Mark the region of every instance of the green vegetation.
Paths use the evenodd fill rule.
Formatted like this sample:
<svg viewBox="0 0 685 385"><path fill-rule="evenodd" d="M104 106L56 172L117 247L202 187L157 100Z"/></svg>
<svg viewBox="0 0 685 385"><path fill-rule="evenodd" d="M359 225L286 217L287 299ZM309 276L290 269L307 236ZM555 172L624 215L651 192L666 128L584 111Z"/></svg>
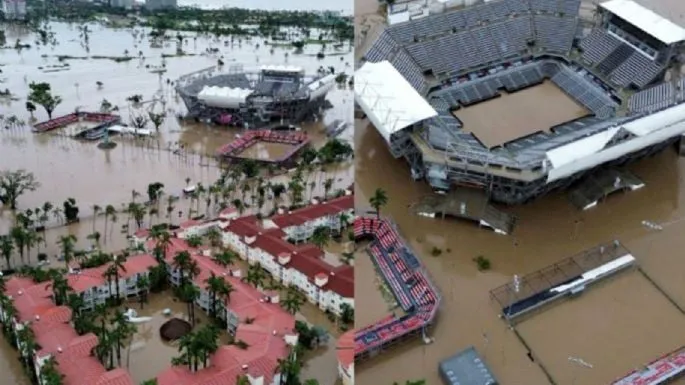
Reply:
<svg viewBox="0 0 685 385"><path fill-rule="evenodd" d="M480 255L473 259L476 264L479 271L485 271L490 269L491 268L491 264L490 260L481 255Z"/></svg>
<svg viewBox="0 0 685 385"><path fill-rule="evenodd" d="M14 171L4 171L0 172L0 203L8 207L12 210L16 210L17 206L17 201L21 195L27 192L34 191L41 185L36 180L34 174L23 170L16 170Z"/></svg>
<svg viewBox="0 0 685 385"><path fill-rule="evenodd" d="M33 82L29 84L30 92L28 96L28 101L34 103L43 107L48 115L49 119L52 119L52 113L57 106L62 102L62 98L52 94L50 84L45 82L37 83Z"/></svg>
<svg viewBox="0 0 685 385"><path fill-rule="evenodd" d="M373 196L369 200L369 204L375 209L377 218L380 218L380 211L383 206L387 205L388 201L387 193L381 188L377 188L374 192Z"/></svg>
<svg viewBox="0 0 685 385"><path fill-rule="evenodd" d="M437 257L441 255L443 251L443 250L435 246L431 249L431 255L435 257Z"/></svg>
<svg viewBox="0 0 685 385"><path fill-rule="evenodd" d="M109 7L94 3L78 2L65 3L52 0L41 2L37 0L28 0L29 17L36 26L48 17L71 22L93 21L103 16L116 20L116 25L131 27L141 26L150 27L160 36L167 30L187 31L220 36L236 35L265 37L275 41L285 40L281 27L296 27L301 29L306 39L301 43L315 43L322 44L335 41L351 41L355 35L351 17L345 17L329 12L273 11L234 8L209 10L185 7L177 9L148 11L143 7L138 18L128 18L130 11L120 8ZM311 37L311 30L329 31L316 36ZM230 21L240 21L240 25L236 23ZM245 27L252 24L256 27Z"/></svg>

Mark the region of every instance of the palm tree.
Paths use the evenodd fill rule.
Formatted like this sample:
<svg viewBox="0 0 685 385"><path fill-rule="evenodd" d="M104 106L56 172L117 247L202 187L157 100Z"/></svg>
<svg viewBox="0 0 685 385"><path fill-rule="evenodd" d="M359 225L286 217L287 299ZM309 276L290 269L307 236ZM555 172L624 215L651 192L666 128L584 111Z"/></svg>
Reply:
<svg viewBox="0 0 685 385"><path fill-rule="evenodd" d="M158 263L162 263L166 256L168 249L172 243L171 238L172 240L171 234L165 229L156 226L151 229L148 239L152 239L155 240L154 255Z"/></svg>
<svg viewBox="0 0 685 385"><path fill-rule="evenodd" d="M24 232L24 238L25 246L27 254L27 261L30 265L31 261L31 250L33 246L39 245L42 240L38 235L33 229L26 229Z"/></svg>
<svg viewBox="0 0 685 385"><path fill-rule="evenodd" d="M210 243L213 247L217 247L221 246L222 242L222 235L221 231L217 228L215 227L211 227L207 232L205 236L206 236Z"/></svg>
<svg viewBox="0 0 685 385"><path fill-rule="evenodd" d="M186 302L187 305L188 315L190 322L193 327L195 326L195 307L194 305L196 300L200 295L200 291L194 284L186 283L180 287L180 292L182 300Z"/></svg>
<svg viewBox="0 0 685 385"><path fill-rule="evenodd" d="M321 249L328 245L331 237L329 228L325 226L320 226L315 228L313 234L311 238L311 242Z"/></svg>
<svg viewBox="0 0 685 385"><path fill-rule="evenodd" d="M133 217L133 218L136 223L137 228L140 229L143 225L143 221L145 217L146 213L144 207L140 204L135 202L131 202L127 207L127 212L129 213L129 217Z"/></svg>
<svg viewBox="0 0 685 385"><path fill-rule="evenodd" d="M251 383L247 375L238 375L236 379L236 385L250 385Z"/></svg>
<svg viewBox="0 0 685 385"><path fill-rule="evenodd" d="M243 279L243 281L248 283L252 285L256 288L263 287L263 283L266 278L266 273L259 264L257 264L248 266L247 274Z"/></svg>
<svg viewBox="0 0 685 385"><path fill-rule="evenodd" d="M66 304L68 297L68 293L71 289L69 285L67 280L62 273L56 270L52 270L50 275L51 275L52 282L47 285L47 288L52 287L53 295L55 299L55 303L58 305L62 305Z"/></svg>
<svg viewBox="0 0 685 385"><path fill-rule="evenodd" d="M72 234L64 236L60 236L58 243L61 248L62 257L64 258L64 262L68 272L70 268L69 264L73 260L75 248L75 244L78 238Z"/></svg>
<svg viewBox="0 0 685 385"><path fill-rule="evenodd" d="M325 180L323 185L324 187L324 199L327 199L329 195L329 193L333 185L334 181L334 179L333 178L329 178Z"/></svg>
<svg viewBox="0 0 685 385"><path fill-rule="evenodd" d="M172 266L178 270L180 275L180 286L183 286L185 283L185 272L191 260L191 256L188 251L184 250L177 253L174 257L172 262Z"/></svg>
<svg viewBox="0 0 685 385"><path fill-rule="evenodd" d="M147 300L150 285L150 281L147 275L143 275L138 278L136 283L136 287L139 292L140 307L143 308L144 304Z"/></svg>
<svg viewBox="0 0 685 385"><path fill-rule="evenodd" d="M117 221L114 218L116 218L116 210L114 206L110 204L106 206L104 213L104 242L105 244L107 239L107 235L108 219L113 217L113 221Z"/></svg>
<svg viewBox="0 0 685 385"><path fill-rule="evenodd" d="M106 280L108 284L108 287L111 293L112 285L115 279L118 279L118 273L116 267L113 265L109 265L102 275ZM118 292L118 281L116 285L117 287L116 291ZM118 304L118 295L117 293L116 300Z"/></svg>
<svg viewBox="0 0 685 385"><path fill-rule="evenodd" d="M115 340L115 345L118 365L121 367L122 366L121 355L121 349L123 346L124 341L128 340L137 332L137 328L135 324L128 322L124 315L122 311L117 311L114 316L112 323L114 327L112 334ZM130 357L130 350L129 355ZM129 345L130 348L130 342Z"/></svg>
<svg viewBox="0 0 685 385"><path fill-rule="evenodd" d="M92 207L93 211L93 215L92 232L95 233L96 219L101 210L101 208L99 205L95 204Z"/></svg>
<svg viewBox="0 0 685 385"><path fill-rule="evenodd" d="M14 250L14 244L11 237L8 235L0 235L0 254L6 260L7 269L11 269L11 257Z"/></svg>
<svg viewBox="0 0 685 385"><path fill-rule="evenodd" d="M125 264L126 258L123 254L118 256L115 256L110 267L113 269L114 276L116 277L116 300L117 304L121 304L120 289L120 272L126 272Z"/></svg>
<svg viewBox="0 0 685 385"><path fill-rule="evenodd" d="M212 259L219 265L223 267L227 267L228 266L233 265L238 258L238 255L234 252L228 249L224 249L219 253L214 255Z"/></svg>
<svg viewBox="0 0 685 385"><path fill-rule="evenodd" d="M291 287L289 288L285 299L282 303L282 305L287 312L294 315L296 314L304 303L305 299L303 298L302 294L297 291Z"/></svg>
<svg viewBox="0 0 685 385"><path fill-rule="evenodd" d="M33 362L34 354L38 348L38 346L35 340L35 336L31 327L25 326L17 332L19 347L21 354L24 359L24 364L26 365L26 369L30 371L30 373L33 372Z"/></svg>
<svg viewBox="0 0 685 385"><path fill-rule="evenodd" d="M380 209L388 203L388 198L386 193L382 188L377 188L372 196L369 200L370 205L374 208L376 212L377 218L380 218Z"/></svg>
<svg viewBox="0 0 685 385"><path fill-rule="evenodd" d="M217 299L219 296L223 297L230 296L230 293L233 289L231 285L221 276L216 276L212 271L211 274L205 281L207 290L209 294L210 298L210 315L215 318L217 318Z"/></svg>
<svg viewBox="0 0 685 385"><path fill-rule="evenodd" d="M47 361L45 361L41 367L40 372L40 379L39 381L41 385L63 385L63 380L64 376L57 370L57 363L54 357L50 357Z"/></svg>
<svg viewBox="0 0 685 385"><path fill-rule="evenodd" d="M26 245L26 232L24 228L19 226L14 226L10 231L10 236L14 242L15 245L20 254L20 259L23 266L24 262L24 252Z"/></svg>

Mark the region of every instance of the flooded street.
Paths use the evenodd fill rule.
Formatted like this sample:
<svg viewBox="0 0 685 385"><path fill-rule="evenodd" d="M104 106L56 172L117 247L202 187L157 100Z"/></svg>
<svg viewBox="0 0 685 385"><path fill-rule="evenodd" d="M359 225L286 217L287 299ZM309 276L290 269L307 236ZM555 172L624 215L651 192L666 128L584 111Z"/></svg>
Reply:
<svg viewBox="0 0 685 385"><path fill-rule="evenodd" d="M115 222L110 218L106 223L104 216L93 217L93 205L104 207L111 204L118 210L131 201L134 190L140 194L138 202L145 201L148 183L162 182L166 195L180 196L187 183L209 185L222 173L213 158L216 149L237 136L242 130L180 121L174 115L185 112L185 106L175 94L173 82L181 75L217 64L222 56L226 67L241 63L247 70L266 64L284 64L302 66L310 76L322 66L351 74L352 53L348 43L336 48L329 46L323 59L315 58L322 46L309 43L300 54L290 47L268 46L262 38L225 45L228 36L219 40L187 33L183 49L187 56L161 58L176 53L176 44L173 38L160 48L152 48L142 28L135 39L130 29L108 29L96 24L90 25L90 52L86 51L76 24L51 23L50 27L59 43L56 47L34 46L36 36L11 25L5 30L8 42L19 40L34 47L19 51L7 48L0 59L0 88L8 90L20 100L0 99L0 115L14 115L27 122L43 121L48 117L41 107L32 116L25 108L29 82L47 82L63 100L55 110L54 117L73 112L77 107L82 111L98 111L103 98L119 109L118 113L126 123L140 112L125 99L139 93L146 101L157 97L165 102L145 106L168 115L155 138L111 137L118 145L113 150L105 151L98 149L95 142L80 142L59 131L43 134L32 134L29 127L0 129L0 170L13 170L22 168L34 173L42 187L19 198L19 210L41 206L48 201L59 207L66 198L74 198L80 210L81 222L67 227L49 228L44 235L46 239L30 251L31 261L35 263L37 252L46 252L52 259L58 252L56 242L62 234L75 234L78 238L77 249L87 249L93 243L86 237L95 231L102 233L101 248L110 253L128 246L122 226L129 222L129 234L136 230L135 223L124 213L118 213ZM154 316L154 322L142 327L131 348L130 368L135 380L145 380L167 366L176 349L159 341L157 322L163 322L160 311L166 306L182 313L185 304L158 302L154 300L140 314ZM345 86L334 88L327 97L334 107L325 112L321 121L301 125L317 148L325 142L324 126L336 119L351 120L353 105L351 91ZM316 186L307 188L305 197L323 194L323 180L333 178L332 191L348 187L353 179L352 162L315 170L306 178ZM333 347L316 351L303 374L326 383L335 378L336 368L335 352ZM0 369L5 374L1 383L24 385L27 380L15 359L16 353L3 341L0 350ZM189 217L190 199L182 198L175 203L171 218L166 217L165 202L161 203L160 214L145 215L144 226L161 222L180 223ZM313 306L304 305L301 316L316 325L331 326L325 315ZM3 207L0 211L0 233L6 232L14 222L11 213ZM120 63L107 59L84 59L87 55L122 56L129 53L136 58ZM69 70L46 73L38 67L69 63ZM277 203L288 203L283 196L279 201L268 200L262 210L265 214ZM288 183L287 175L264 178L274 183ZM145 66L155 67L166 65L166 72L159 76ZM259 157L265 152L280 152L284 149L268 147L254 154ZM178 147L177 142L186 147L179 156L168 149ZM351 127L339 137L350 141L353 135ZM80 58L58 61L57 55ZM213 213L202 204L199 213ZM218 53L207 54L207 48L216 48ZM20 261L16 254L12 260L15 267ZM50 217L51 224L58 224L57 219Z"/></svg>
<svg viewBox="0 0 685 385"><path fill-rule="evenodd" d="M598 244L618 239L632 252L644 272L681 307L685 307L685 260L675 251L684 248L685 211L679 203L684 199L681 184L685 174L684 161L671 149L628 167L647 184L639 191L612 196L589 211L581 212L572 206L563 192L557 192L525 206L499 208L518 217L518 224L511 236L503 236L466 222L428 219L410 214L408 206L431 192L426 182L412 182L406 161L392 158L383 140L373 127L356 122L356 193L358 212L369 211L368 198L377 187L387 191L389 203L381 210L397 222L402 233L426 265L443 296L443 303L431 335L436 341L427 346L417 340L356 367L356 381L361 384L402 382L425 378L428 384L439 384L437 362L473 344L486 360L500 382L520 384L549 384L538 364L529 361L524 347L498 316L498 308L489 296L489 291L512 280L514 275L524 275ZM530 342L533 353L548 370L558 384L573 384L575 367L568 364L567 355L580 357L595 365L590 374L577 374L577 384L601 385L684 344L685 338L681 331L685 316L672 305L645 279L631 272L607 280L576 299L543 310L518 326L520 333ZM356 293L366 293L357 297L357 326L363 326L387 314L380 296L366 294L377 290L377 277L368 271L373 267L365 254L357 257ZM480 254L492 262L491 271L479 272L473 259ZM648 230L641 223L644 219L663 225L663 231ZM613 354L631 349L624 359L614 362ZM437 258L431 252L434 247L443 251ZM608 308L616 313L604 319Z"/></svg>

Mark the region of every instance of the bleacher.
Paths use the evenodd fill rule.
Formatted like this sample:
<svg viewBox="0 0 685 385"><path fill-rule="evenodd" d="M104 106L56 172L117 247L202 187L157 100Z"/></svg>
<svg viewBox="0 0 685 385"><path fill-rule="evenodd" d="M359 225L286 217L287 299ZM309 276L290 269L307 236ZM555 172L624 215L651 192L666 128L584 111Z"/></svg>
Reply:
<svg viewBox="0 0 685 385"><path fill-rule="evenodd" d="M551 81L557 85L573 98L590 110L594 112L597 116L609 113L609 116L599 116L606 119L613 115L605 107L615 105L609 96L603 93L597 88L588 83L588 80L572 70L566 67L561 67L557 73L551 77Z"/></svg>
<svg viewBox="0 0 685 385"><path fill-rule="evenodd" d="M382 61L387 59L391 54L398 46L388 30L384 30L380 35L376 41L365 55L366 60L370 62L377 62Z"/></svg>
<svg viewBox="0 0 685 385"><path fill-rule="evenodd" d="M642 52L634 48L611 35L605 30L597 28L581 41L580 46L583 51L582 57L584 61L596 66L597 71L614 84L621 87L627 87L633 84L639 88L643 88L649 84L664 70L664 66L656 62Z"/></svg>
<svg viewBox="0 0 685 385"><path fill-rule="evenodd" d="M628 108L631 113L635 113L650 112L662 109L672 104L676 101L676 91L674 87L671 83L665 83L651 87L633 94L628 101Z"/></svg>
<svg viewBox="0 0 685 385"><path fill-rule="evenodd" d="M405 336L433 321L439 305L439 297L423 271L419 260L407 247L394 228L387 220L368 217L356 218L354 225L354 234L357 239L371 234L374 239L367 249L376 266L401 307L407 314L401 317L389 316L374 324L360 329L355 336L355 355L361 354L382 344Z"/></svg>
<svg viewBox="0 0 685 385"><path fill-rule="evenodd" d="M601 62L607 58L621 43L619 40L610 35L602 29L596 28L584 39L579 43L583 51L582 58L591 64L596 64Z"/></svg>
<svg viewBox="0 0 685 385"><path fill-rule="evenodd" d="M548 51L558 53L568 53L572 45L575 35L577 27L577 19L573 18L562 18L555 16L535 15L533 22L535 27L538 46L543 48Z"/></svg>
<svg viewBox="0 0 685 385"><path fill-rule="evenodd" d="M410 85L420 93L423 94L427 88L427 84L420 68L404 50L400 50L392 59L390 62L393 66L410 84Z"/></svg>
<svg viewBox="0 0 685 385"><path fill-rule="evenodd" d="M610 78L612 82L622 87L628 87L631 83L641 88L652 82L663 69L663 67L657 64L640 52L633 50L632 55L615 70L611 74Z"/></svg>

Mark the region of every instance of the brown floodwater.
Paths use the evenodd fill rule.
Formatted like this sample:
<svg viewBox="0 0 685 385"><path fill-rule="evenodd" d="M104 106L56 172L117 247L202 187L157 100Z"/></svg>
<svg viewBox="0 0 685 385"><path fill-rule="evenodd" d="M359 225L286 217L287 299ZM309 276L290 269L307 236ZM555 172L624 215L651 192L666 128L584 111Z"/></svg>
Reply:
<svg viewBox="0 0 685 385"><path fill-rule="evenodd" d="M268 142L258 141L240 153L241 157L259 160L273 160L281 158L288 153L293 150L294 146L282 143Z"/></svg>
<svg viewBox="0 0 685 385"><path fill-rule="evenodd" d="M549 384L541 368L528 359L524 346L498 317L498 309L489 296L489 291L512 280L514 276L529 273L603 242L619 239L635 255L642 270L681 307L685 307L685 261L677 251L684 247L685 211L682 206L684 162L672 148L627 167L647 184L643 189L610 197L593 209L581 213L572 206L563 192L556 192L524 206L499 207L519 217L512 236L499 235L466 222L425 218L411 215L408 206L431 192L426 182L413 182L406 161L392 158L383 139L367 121L355 123L357 208L360 213L370 209L367 201L377 187L386 190L390 201L381 211L397 222L401 232L423 261L444 297L435 326L430 333L436 340L428 346L417 340L357 366L356 380L358 384L376 384L424 378L430 385L441 383L436 369L439 361L472 345L484 356L500 382L518 384ZM685 337L679 329L685 319L644 277L635 272L618 276L590 289L580 297L541 311L518 326L525 339L531 342L533 353L560 384L571 384L576 375L578 384L601 385L685 343ZM356 259L357 326L362 326L386 314L387 304L379 295L369 294L378 290L378 280L366 255L361 254ZM568 361L568 356L581 357L595 366L590 372L581 374ZM493 265L489 271L479 272L473 260L478 254L488 258ZM648 230L641 224L645 220L663 224L663 231ZM616 351L634 351L615 361ZM434 246L444 251L439 257L430 255Z"/></svg>
<svg viewBox="0 0 685 385"><path fill-rule="evenodd" d="M49 200L56 206L71 196L77 200L82 219L81 223L47 230L45 234L46 242L30 250L33 263L38 252L46 252L52 259L58 252L56 241L61 235L74 234L79 240L76 248L88 248L93 242L85 238L95 230L102 234L101 247L110 253L128 246L121 226L128 222L132 233L136 225L120 212L115 223L108 221L106 232L104 216L92 217L93 205L105 206L111 204L119 209L130 201L134 190L141 194L138 202L145 200L147 184L158 181L165 185L165 194L180 196L188 177L192 184L201 183L207 186L216 180L221 170L212 157L218 147L234 138L241 130L181 121L175 118L176 113L185 113L185 107L167 80L175 81L181 75L214 65L221 56L227 65L242 63L247 70L263 64L285 64L301 66L311 75L321 66L351 74L352 48L347 44L341 48L328 47L325 59L316 59L319 45L308 45L301 54L285 47L270 47L261 39L224 44L222 40L188 34L182 50L195 56L161 58L163 54L175 54L175 41L153 49L145 38L130 29L110 29L94 24L90 25L89 55L122 56L126 50L136 59L121 63L105 59L68 59L69 69L58 72L45 72L39 68L59 64L58 55L81 57L88 55L75 24L49 23L59 45L35 47L36 36L25 29L9 26L5 30L8 43L18 40L35 46L29 50L4 50L0 62L0 88L9 89L18 100L0 99L0 115L7 117L13 115L26 122L43 121L48 115L39 107L34 120L25 108L29 82L48 82L63 100L54 113L54 117L69 113L78 108L83 111L97 110L104 98L117 107L124 122L147 111L166 112L167 118L155 137L143 139L111 137L119 145L109 152L97 149L95 143L77 141L68 136L73 132L61 130L41 135L31 133L29 127L0 127L0 170L23 168L34 173L41 185L40 189L24 194L19 201L20 210L36 207ZM327 97L334 107L325 112L320 121L301 125L317 147L325 141L324 126L336 119L351 120L354 98L349 88L343 87L332 90ZM312 172L306 177L308 182L316 182L315 188L307 187L305 198L323 194L323 180L334 178L334 190L348 187L353 181L353 163L348 162ZM146 379L159 370L153 365L136 368L135 354L150 356L162 363L168 362L168 348L156 343L154 339L141 336L142 345L134 343L130 367L136 379ZM325 383L336 374L335 352L332 348L315 352L304 373ZM16 354L4 345L0 345L0 366L5 374L0 384L25 384L20 367L14 365ZM165 202L161 203L160 214L146 216L145 226L163 221L177 224L189 217L190 199L181 198L176 204L171 218L166 218ZM305 305L301 312L310 323L331 327L323 314L312 306ZM144 100L159 99L164 102L146 103L140 108L131 107L124 99L134 94L141 94ZM12 226L13 218L8 210L0 207L0 233L4 233ZM276 204L287 203L287 196L278 201L268 200L263 209L265 213ZM166 74L151 73L147 65L153 67L166 64ZM268 178L274 183L288 182L288 174ZM201 201L199 211L195 202L191 206L201 214L208 212ZM352 140L351 128L341 135L341 139ZM182 143L185 149L179 156L172 152ZM218 48L219 54L206 54L208 48ZM13 266L20 263L16 252L12 259ZM103 83L102 89L96 86L98 80ZM259 210L253 206L247 213ZM144 59L137 58L140 50Z"/></svg>

